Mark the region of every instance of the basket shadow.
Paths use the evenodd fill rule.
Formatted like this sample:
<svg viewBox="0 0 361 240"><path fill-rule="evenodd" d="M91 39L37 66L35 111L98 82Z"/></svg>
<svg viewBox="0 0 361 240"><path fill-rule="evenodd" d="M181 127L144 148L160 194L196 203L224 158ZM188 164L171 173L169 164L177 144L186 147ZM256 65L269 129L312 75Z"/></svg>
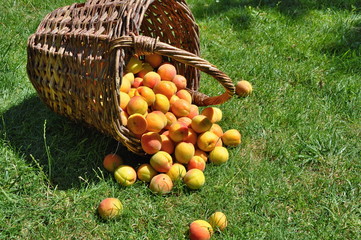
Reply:
<svg viewBox="0 0 361 240"><path fill-rule="evenodd" d="M2 121L0 127L1 136L7 141L13 150L27 161L29 165L36 165L34 159L39 165L53 186L63 190L71 188L80 188L85 183L97 182L109 174L102 166L103 157L107 154L115 152L123 158L126 164L135 166L145 161L145 159L134 154L129 151L123 146L113 139L83 125L76 123L56 114L46 107L37 96L32 96L19 104L11 108L2 114Z"/></svg>

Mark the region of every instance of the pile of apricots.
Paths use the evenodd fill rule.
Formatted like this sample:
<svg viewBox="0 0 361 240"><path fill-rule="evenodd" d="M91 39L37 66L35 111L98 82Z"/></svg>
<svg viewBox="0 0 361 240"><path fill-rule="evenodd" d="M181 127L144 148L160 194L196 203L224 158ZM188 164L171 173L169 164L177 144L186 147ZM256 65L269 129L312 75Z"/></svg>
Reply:
<svg viewBox="0 0 361 240"><path fill-rule="evenodd" d="M133 56L127 64L119 90L120 95L121 121L136 137L140 139L141 146L145 153L150 156L149 163L142 164L137 169L125 164L120 156L114 153L106 155L103 161L104 168L113 173L116 181L123 186L130 186L138 180L146 182L153 193L160 194L171 194L175 181L182 182L189 188L193 190L200 189L205 183L205 177L204 172L208 162L214 165L220 165L226 163L229 159L228 146L235 147L241 143L241 133L236 129L231 129L224 131L218 123L222 120L222 112L220 108L213 106L205 107L201 110L198 106L192 103L192 96L187 90L187 78L177 73L175 66L168 62L164 62L162 56L155 54L143 56ZM208 222L204 220L196 220L189 225L190 239L198 239L197 234L206 239L212 235L214 226L223 231L227 224L226 216L220 212L216 212L210 218ZM246 96L252 92L252 87L247 81L240 81L236 87L236 93L240 96ZM102 209L102 215L107 216Z"/></svg>

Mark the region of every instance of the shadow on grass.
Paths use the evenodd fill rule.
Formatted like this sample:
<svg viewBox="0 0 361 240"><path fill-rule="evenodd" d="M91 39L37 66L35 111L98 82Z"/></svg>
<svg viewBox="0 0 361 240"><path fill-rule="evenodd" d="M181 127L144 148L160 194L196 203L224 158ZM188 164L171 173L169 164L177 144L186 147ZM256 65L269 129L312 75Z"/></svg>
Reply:
<svg viewBox="0 0 361 240"><path fill-rule="evenodd" d="M207 0L203 1L196 1L192 6L192 12L196 19L200 19L209 17L214 18L219 18L221 22L226 18L231 23L231 27L234 31L239 32L252 28L252 12L246 7L250 7L261 10L255 14L261 14L262 9L274 9L284 15L295 21L302 21L303 17L307 17L308 12L314 10L330 9L335 11L344 10L355 13L361 12L361 1L357 0L321 0L319 1L307 0L221 0ZM334 32L329 39L327 39L319 49L320 52L335 60L335 67L345 72L350 72L357 73L361 72L361 65L359 64L361 53L361 21L358 17L349 27L345 24L330 30Z"/></svg>
<svg viewBox="0 0 361 240"><path fill-rule="evenodd" d="M192 10L193 13L196 18L204 18L213 15L218 15L224 12L237 9L241 13L243 8L247 6L262 8L264 7L269 8L274 8L286 16L293 18L301 17L311 10L316 9L345 9L350 10L354 9L360 11L361 6L361 2L358 0L320 0L318 1L308 0L242 0L214 0L210 1L198 1L193 5Z"/></svg>
<svg viewBox="0 0 361 240"><path fill-rule="evenodd" d="M73 122L62 116L57 115L45 106L37 96L34 96L11 108L2 115L0 130L1 135L4 139L19 156L22 157L31 165L35 164L33 158L36 160L53 185L60 189L76 188L81 186L84 182L88 183L100 181L103 172L105 177L108 174L102 166L102 159L106 154L115 152L124 158L126 164L135 165L145 160L130 152L124 147L111 138L102 134L95 130Z"/></svg>
<svg viewBox="0 0 361 240"><path fill-rule="evenodd" d="M330 56L335 56L339 57L344 61L344 65L346 65L350 68L359 72L361 71L361 67L359 63L359 57L361 57L361 18L353 22L350 26L346 27L342 27L342 29L338 30L337 37L328 41L321 50L324 53ZM352 61L357 59L357 62Z"/></svg>

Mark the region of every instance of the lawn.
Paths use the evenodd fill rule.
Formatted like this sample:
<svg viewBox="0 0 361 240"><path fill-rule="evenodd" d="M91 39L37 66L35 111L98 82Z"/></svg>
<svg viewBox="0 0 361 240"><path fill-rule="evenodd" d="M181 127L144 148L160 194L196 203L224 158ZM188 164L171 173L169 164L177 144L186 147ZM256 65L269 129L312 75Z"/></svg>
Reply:
<svg viewBox="0 0 361 240"><path fill-rule="evenodd" d="M121 187L102 166L102 157L111 152L117 152L131 165L136 166L145 160L131 153L111 138L56 114L47 108L38 97L26 74L27 39L36 29L42 18L53 9L73 3L69 0L42 1L38 0L4 0L0 6L0 227L0 239L187 239L189 223L197 219L207 219L214 211L222 211L228 216L229 225L225 231L215 233L212 239L361 239L361 3L356 0L286 1L260 0L187 0L200 30L201 56L229 75L234 83L244 78L252 83L254 90L251 96L244 98L235 97L219 106L223 113L222 129L237 128L242 134L242 145L229 149L230 157L228 162L219 166L208 164L205 171L206 185L198 191L190 191L181 183L177 184L171 194L164 196L153 195L146 184L139 181L129 187ZM124 205L124 213L118 220L102 221L95 211L99 202L106 197L118 197ZM215 80L202 74L200 91L210 95L221 94L222 88Z"/></svg>

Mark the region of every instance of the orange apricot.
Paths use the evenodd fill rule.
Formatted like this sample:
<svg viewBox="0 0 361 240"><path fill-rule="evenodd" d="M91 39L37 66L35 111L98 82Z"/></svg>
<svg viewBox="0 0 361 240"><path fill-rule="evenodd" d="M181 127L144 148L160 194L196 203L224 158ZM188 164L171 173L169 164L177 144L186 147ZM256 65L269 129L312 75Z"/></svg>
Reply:
<svg viewBox="0 0 361 240"><path fill-rule="evenodd" d="M146 101L140 96L133 96L128 103L127 107L127 111L129 115L136 114L134 113L146 114L148 109L148 105Z"/></svg>
<svg viewBox="0 0 361 240"><path fill-rule="evenodd" d="M149 63L153 68L156 68L160 66L163 60L161 55L155 54L148 54L150 55L145 55L145 62Z"/></svg>
<svg viewBox="0 0 361 240"><path fill-rule="evenodd" d="M196 116L199 115L199 109L197 105L193 104L191 104L190 107L190 112L187 116L188 118L192 119Z"/></svg>
<svg viewBox="0 0 361 240"><path fill-rule="evenodd" d="M173 82L174 82L176 86L178 91L182 89L185 89L187 85L187 81L185 77L181 75L175 75L175 76L172 81Z"/></svg>
<svg viewBox="0 0 361 240"><path fill-rule="evenodd" d="M137 90L140 96L142 96L145 101L147 102L148 106L151 106L155 101L155 95L152 89L148 87L144 86L141 86L137 88Z"/></svg>
<svg viewBox="0 0 361 240"><path fill-rule="evenodd" d="M206 167L206 163L202 157L198 156L193 156L189 161L187 165L187 170L194 169L194 168L198 169L202 171L204 171Z"/></svg>
<svg viewBox="0 0 361 240"><path fill-rule="evenodd" d="M141 114L137 113L130 115L127 122L127 127L132 133L137 134L143 134L146 130L148 127L147 121L145 117Z"/></svg>
<svg viewBox="0 0 361 240"><path fill-rule="evenodd" d="M151 132L146 132L148 133L144 133L141 137L141 144L143 151L149 154L154 154L161 150L161 145L162 141L160 136L159 133Z"/></svg>
<svg viewBox="0 0 361 240"><path fill-rule="evenodd" d="M162 80L170 81L174 80L173 79L176 75L176 68L171 64L169 63L165 63L158 67L157 73L160 75L160 76Z"/></svg>
<svg viewBox="0 0 361 240"><path fill-rule="evenodd" d="M170 136L164 135L162 134L161 136L160 134L162 141L161 151L164 151L170 154L172 154L174 151L174 147L175 149L174 142L168 137Z"/></svg>
<svg viewBox="0 0 361 240"><path fill-rule="evenodd" d="M185 100L181 99L177 99L171 106L171 110L177 118L178 117L183 117L187 116L190 112L191 104Z"/></svg>
<svg viewBox="0 0 361 240"><path fill-rule="evenodd" d="M163 115L164 116L162 116L156 112L151 112L146 116L147 126L146 130L152 132L159 132L165 127L166 123L165 124L166 119L164 113L157 111ZM165 118L165 122L164 120Z"/></svg>
<svg viewBox="0 0 361 240"><path fill-rule="evenodd" d="M157 93L159 94L155 94L155 100L152 106L152 109L160 111L164 113L168 112L170 108L170 103L168 99L165 95L161 94Z"/></svg>
<svg viewBox="0 0 361 240"><path fill-rule="evenodd" d="M161 81L161 78L159 74L155 72L151 71L144 75L142 83L143 85L148 87L153 88L157 83Z"/></svg>
<svg viewBox="0 0 361 240"><path fill-rule="evenodd" d="M134 80L134 81L131 86L134 88L138 88L138 87L143 85L142 81L143 83L143 78L141 77L136 77Z"/></svg>
<svg viewBox="0 0 361 240"><path fill-rule="evenodd" d="M176 94L180 99L184 99L185 100L191 104L192 102L192 97L190 93L186 90L184 89L182 89L178 91L177 90Z"/></svg>
<svg viewBox="0 0 361 240"><path fill-rule="evenodd" d="M169 129L172 124L178 121L177 120L177 119L175 115L171 112L166 112L165 115L167 119L167 126L166 124L165 129Z"/></svg>
<svg viewBox="0 0 361 240"><path fill-rule="evenodd" d="M155 94L162 94L166 96L169 100L176 92L176 88L173 82L167 81L160 81L155 85L153 89Z"/></svg>

